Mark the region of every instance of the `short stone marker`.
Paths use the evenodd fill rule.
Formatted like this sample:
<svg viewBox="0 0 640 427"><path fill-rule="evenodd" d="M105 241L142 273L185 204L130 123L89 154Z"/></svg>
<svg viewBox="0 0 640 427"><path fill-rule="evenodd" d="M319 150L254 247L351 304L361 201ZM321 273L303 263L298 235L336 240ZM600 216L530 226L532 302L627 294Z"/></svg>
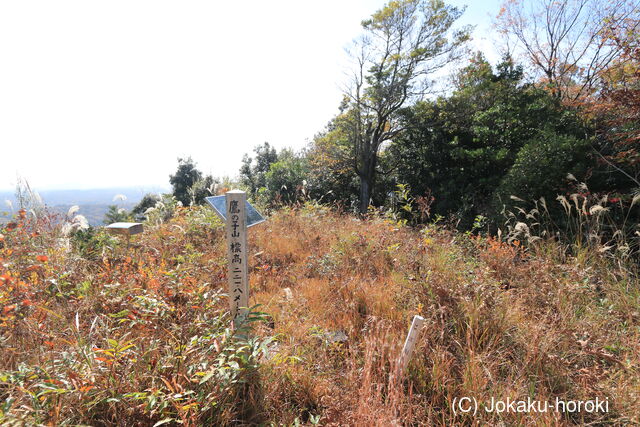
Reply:
<svg viewBox="0 0 640 427"><path fill-rule="evenodd" d="M248 203L245 192L238 190L232 190L221 196L207 197L206 200L225 223L226 227L228 266L229 297L231 314L235 327L244 322L248 313L249 301L248 258L247 228L265 221L255 208Z"/></svg>

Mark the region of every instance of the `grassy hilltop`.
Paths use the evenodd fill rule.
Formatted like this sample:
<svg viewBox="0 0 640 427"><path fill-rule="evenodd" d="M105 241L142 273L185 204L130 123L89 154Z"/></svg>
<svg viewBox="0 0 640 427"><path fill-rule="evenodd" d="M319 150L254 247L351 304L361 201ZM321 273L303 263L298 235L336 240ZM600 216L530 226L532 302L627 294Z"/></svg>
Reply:
<svg viewBox="0 0 640 427"><path fill-rule="evenodd" d="M147 224L145 233L135 237L131 248L100 230L80 233L68 240L43 217L34 223L23 215L0 230L0 424L158 425L298 425L505 425L640 424L640 290L638 282L599 254L585 249L569 258L557 243L539 243L535 249L455 232L433 225L417 230L380 217L362 220L310 204L300 208L279 210L265 223L250 229L250 277L253 303L257 304L249 340L229 330L224 228L208 207L181 208L167 223ZM485 402L495 399L576 400L609 399L608 413L487 413L481 406L476 415L453 413L452 401L467 396ZM405 375L395 376L395 364L414 314L425 316L426 324Z"/></svg>

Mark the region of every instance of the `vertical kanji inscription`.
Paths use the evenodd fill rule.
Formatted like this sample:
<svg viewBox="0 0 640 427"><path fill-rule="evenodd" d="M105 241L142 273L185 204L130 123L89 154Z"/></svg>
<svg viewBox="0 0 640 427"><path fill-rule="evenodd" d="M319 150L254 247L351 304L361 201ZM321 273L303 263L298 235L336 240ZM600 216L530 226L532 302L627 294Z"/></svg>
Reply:
<svg viewBox="0 0 640 427"><path fill-rule="evenodd" d="M248 262L247 230L245 206L246 202L246 193L238 190L233 190L225 193L227 213L226 230L228 257L228 270L229 292L230 308L232 316L236 325L242 321L246 316L249 303Z"/></svg>

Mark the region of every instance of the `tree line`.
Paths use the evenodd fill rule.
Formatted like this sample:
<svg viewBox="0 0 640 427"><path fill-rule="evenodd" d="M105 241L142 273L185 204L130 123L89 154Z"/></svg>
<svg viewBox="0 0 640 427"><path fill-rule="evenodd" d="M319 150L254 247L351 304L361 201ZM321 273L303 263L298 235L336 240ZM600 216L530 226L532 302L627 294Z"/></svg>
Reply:
<svg viewBox="0 0 640 427"><path fill-rule="evenodd" d="M238 180L256 202L268 207L314 200L335 204L362 214L373 208L392 209L400 203L411 205L405 210L422 212L412 219L446 218L465 230L473 227L480 216L496 229L506 212L543 198L551 210L562 210L555 197L586 193L604 195L630 207L640 187L638 165L640 48L638 42L639 3L632 1L572 0L529 2L507 0L497 15L494 25L503 42L503 59L493 67L481 52L468 52L471 28L456 25L464 10L437 0L393 0L362 23L363 33L350 50L354 65L336 114L303 150L277 150L266 141L244 156ZM205 195L211 194L217 181L200 173L191 159L181 159L176 174L171 176L174 196L184 204L200 203ZM442 77L442 70L452 70L454 63L461 64L449 79ZM445 92L436 92L445 80L450 84Z"/></svg>

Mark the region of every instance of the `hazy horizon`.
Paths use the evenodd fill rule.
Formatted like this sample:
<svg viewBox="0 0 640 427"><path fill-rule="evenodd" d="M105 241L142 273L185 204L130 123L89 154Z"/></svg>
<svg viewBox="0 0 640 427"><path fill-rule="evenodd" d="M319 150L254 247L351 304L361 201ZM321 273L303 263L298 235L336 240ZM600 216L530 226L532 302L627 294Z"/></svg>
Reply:
<svg viewBox="0 0 640 427"><path fill-rule="evenodd" d="M164 186L177 166L177 158L191 156L203 173L219 177L237 175L243 155L265 141L277 148L301 149L337 112L349 62L344 50L362 31L360 23L385 4L382 0L329 1L317 3L251 1L240 4L199 1L180 3L147 0L100 3L69 0L55 2L37 0L29 2L2 2L0 8L0 50L5 66L0 69L0 136L6 163L0 171L0 189L13 189L17 173L38 190L105 188L123 186ZM499 0L478 4L471 3L458 25L477 24L471 49L481 49L491 61L495 60L495 40L489 30L489 18L499 12ZM448 3L462 7L465 1L455 0Z"/></svg>
<svg viewBox="0 0 640 427"><path fill-rule="evenodd" d="M166 185L152 184L143 184L121 185L113 186L105 185L99 186L99 185L88 187L82 187L79 185L76 187L72 186L68 187L39 187L31 186L34 191L41 192L68 191L92 191L99 190L122 189L131 189L129 190L138 189L144 190L151 189L161 189L165 191L171 191L171 186L167 183ZM14 186L0 187L0 193L5 193L14 192L17 186L13 185Z"/></svg>

